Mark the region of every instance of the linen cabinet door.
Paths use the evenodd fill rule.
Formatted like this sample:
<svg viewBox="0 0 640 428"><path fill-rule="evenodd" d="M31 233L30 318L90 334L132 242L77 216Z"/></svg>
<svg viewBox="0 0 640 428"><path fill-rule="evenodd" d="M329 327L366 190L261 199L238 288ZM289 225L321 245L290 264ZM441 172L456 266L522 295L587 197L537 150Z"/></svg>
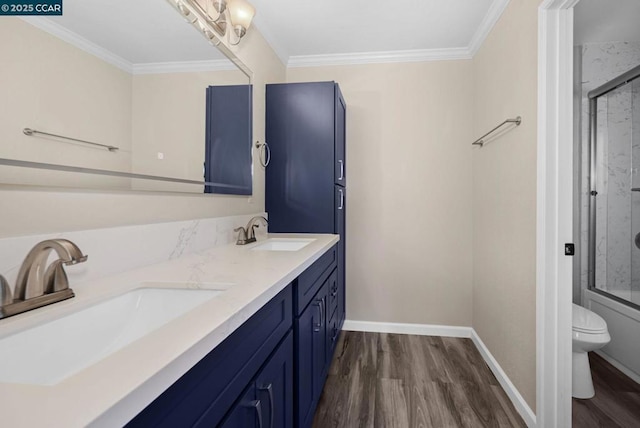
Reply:
<svg viewBox="0 0 640 428"><path fill-rule="evenodd" d="M255 383L251 383L237 403L232 407L220 426L222 428L264 428L264 422L263 417L264 411L264 405L260 400L256 399L256 392ZM206 427L207 423L198 423L196 427Z"/></svg>
<svg viewBox="0 0 640 428"><path fill-rule="evenodd" d="M294 387L293 380L293 334L290 332L272 356L269 361L256 378L256 394L262 405L264 428L293 428L293 391Z"/></svg>
<svg viewBox="0 0 640 428"><path fill-rule="evenodd" d="M335 165L334 169L335 179L335 184L346 186L346 104L340 90L338 84L335 84L335 122L334 126L335 134L334 148L335 152Z"/></svg>
<svg viewBox="0 0 640 428"><path fill-rule="evenodd" d="M335 207L335 220L336 228L335 233L340 234L340 240L337 245L337 273L338 291L337 295L338 301L338 306L336 316L338 319L338 328L341 329L345 319L346 313L346 250L346 189L339 186L335 186Z"/></svg>

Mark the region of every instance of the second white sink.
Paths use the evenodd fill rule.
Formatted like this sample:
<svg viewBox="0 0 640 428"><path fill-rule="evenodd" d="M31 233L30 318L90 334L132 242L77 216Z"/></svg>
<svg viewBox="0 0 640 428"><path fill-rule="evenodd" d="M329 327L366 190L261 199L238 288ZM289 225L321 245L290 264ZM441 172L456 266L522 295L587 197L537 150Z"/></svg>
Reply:
<svg viewBox="0 0 640 428"><path fill-rule="evenodd" d="M165 324L224 292L228 284L217 289L206 288L196 289L174 288L139 288L30 329L0 339L0 383L52 385L93 364L157 329Z"/></svg>
<svg viewBox="0 0 640 428"><path fill-rule="evenodd" d="M303 248L315 240L316 239L296 239L278 238L276 239L269 239L258 245L252 248L252 250L257 251L297 251Z"/></svg>

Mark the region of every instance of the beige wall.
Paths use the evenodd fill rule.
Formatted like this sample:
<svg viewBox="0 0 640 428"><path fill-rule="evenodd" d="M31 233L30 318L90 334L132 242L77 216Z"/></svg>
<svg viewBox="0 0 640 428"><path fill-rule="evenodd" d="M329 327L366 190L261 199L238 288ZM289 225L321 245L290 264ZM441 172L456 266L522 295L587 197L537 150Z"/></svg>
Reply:
<svg viewBox="0 0 640 428"><path fill-rule="evenodd" d="M0 157L15 159L115 170L129 172L131 168L132 94L132 76L125 72L15 17L6 17L0 26L0 56L2 63L0 72L0 118ZM68 185L74 182L73 176L42 171L35 172L22 169L0 169L0 183ZM122 149L114 153L80 144L40 136L28 137L21 131L26 127L117 146ZM101 177L111 185L117 184L118 180ZM123 181L122 185L127 186L129 181Z"/></svg>
<svg viewBox="0 0 640 428"><path fill-rule="evenodd" d="M134 75L133 80L132 163L133 171L137 173L183 178L199 181L203 181L203 163L205 158L206 104L206 88L211 85L245 85L249 83L249 78L239 70L199 72ZM135 181L134 188L138 190L171 189L166 182L152 181ZM202 191L203 186L188 186L195 191ZM163 159L159 159L158 153L163 153ZM177 184L176 190L184 185Z"/></svg>
<svg viewBox="0 0 640 428"><path fill-rule="evenodd" d="M537 65L537 8L540 0L519 0L511 2L473 60L474 104L474 135L480 135L506 118L522 115L523 124L498 138L473 152L473 326L493 355L531 407L535 410L536 338L536 211Z"/></svg>
<svg viewBox="0 0 640 428"><path fill-rule="evenodd" d="M0 237L126 225L254 213L264 211L264 170L260 166L254 153L254 194L250 197L228 196L124 193L40 190L34 188L16 189L0 185L0 199L2 206L0 213ZM282 82L285 78L285 68L256 29L252 28L238 47L233 48L237 55L253 72L254 98L254 139L264 140L264 83L269 82Z"/></svg>
<svg viewBox="0 0 640 428"><path fill-rule="evenodd" d="M347 315L350 320L471 326L471 316L471 141L472 89L471 61L432 62L288 69L287 81L310 81L335 80L339 83L347 103L347 288Z"/></svg>

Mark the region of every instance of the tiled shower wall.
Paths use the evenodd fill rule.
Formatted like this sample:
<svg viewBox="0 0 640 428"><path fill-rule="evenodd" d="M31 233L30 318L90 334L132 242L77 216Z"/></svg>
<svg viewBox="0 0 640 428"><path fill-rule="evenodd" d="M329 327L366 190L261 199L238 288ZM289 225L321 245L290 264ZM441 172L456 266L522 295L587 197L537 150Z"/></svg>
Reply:
<svg viewBox="0 0 640 428"><path fill-rule="evenodd" d="M596 283L599 287L629 300L634 296L640 301L640 250L631 245L630 231L640 232L640 193L634 192L630 199L630 188L635 185L632 181L638 182L638 171L630 171L630 158L640 159L639 119L640 93L637 86L634 91L629 88L611 93L599 103L598 139L605 142L608 136L608 150L601 150L606 144L600 144L599 158L604 160L609 169L608 174L600 174L598 186L600 191L596 217L598 223L596 229L604 232L596 234ZM574 302L581 302L581 290L588 286L588 246L589 162L588 158L589 148L588 92L640 64L640 43L620 42L598 44L587 44L581 47L581 62L576 69L580 74L581 89L580 136L577 142L579 165L579 199L580 209L577 214L580 234L580 276L574 279ZM631 143L634 133L636 137L633 148ZM631 108L632 104L637 105L634 112ZM640 162L633 162L636 169Z"/></svg>

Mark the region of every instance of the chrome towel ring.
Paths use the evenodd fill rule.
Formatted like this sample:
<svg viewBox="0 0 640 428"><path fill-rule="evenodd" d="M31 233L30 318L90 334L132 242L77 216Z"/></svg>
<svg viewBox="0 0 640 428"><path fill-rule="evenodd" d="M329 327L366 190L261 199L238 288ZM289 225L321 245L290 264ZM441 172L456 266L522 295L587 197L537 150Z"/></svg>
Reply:
<svg viewBox="0 0 640 428"><path fill-rule="evenodd" d="M269 164L271 158L271 154L269 146L267 142L260 143L262 142L256 140L255 147L260 150L259 151L259 157L260 163L263 167L267 167ZM264 152L264 157L263 155Z"/></svg>

